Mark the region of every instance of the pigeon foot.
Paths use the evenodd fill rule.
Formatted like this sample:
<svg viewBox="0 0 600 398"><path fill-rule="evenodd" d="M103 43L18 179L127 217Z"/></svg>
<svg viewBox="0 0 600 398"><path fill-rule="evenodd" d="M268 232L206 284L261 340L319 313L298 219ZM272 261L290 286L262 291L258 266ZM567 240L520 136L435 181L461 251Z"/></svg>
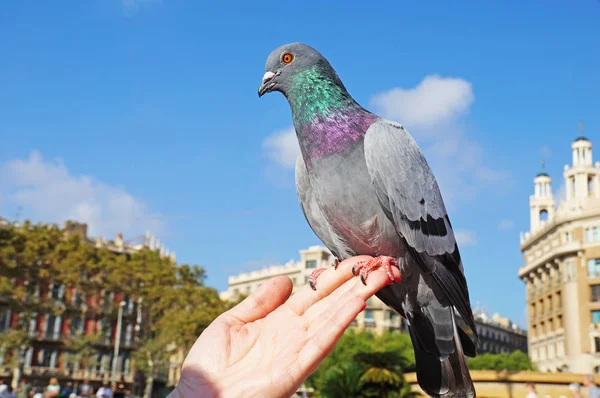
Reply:
<svg viewBox="0 0 600 398"><path fill-rule="evenodd" d="M397 282L402 278L396 280L392 272L392 267L400 268L399 267L397 259L392 257L386 256L379 256L366 261L362 261L358 263L352 268L352 272L354 276L360 275L361 282L366 286L366 278L369 273L374 270L380 267L384 268L390 280L390 284Z"/></svg>
<svg viewBox="0 0 600 398"><path fill-rule="evenodd" d="M337 270L337 268L340 262L338 258L336 257L335 256L333 266L334 270Z"/></svg>
<svg viewBox="0 0 600 398"><path fill-rule="evenodd" d="M319 275L327 269L324 268L320 268L315 270L310 274L308 281L309 285L310 286L312 290L316 290L316 282Z"/></svg>

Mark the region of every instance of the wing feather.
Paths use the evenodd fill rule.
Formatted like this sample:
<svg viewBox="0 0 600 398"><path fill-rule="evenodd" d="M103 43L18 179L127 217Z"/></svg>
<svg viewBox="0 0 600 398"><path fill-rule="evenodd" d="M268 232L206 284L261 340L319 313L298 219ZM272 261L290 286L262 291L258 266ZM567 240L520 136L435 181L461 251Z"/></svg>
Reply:
<svg viewBox="0 0 600 398"><path fill-rule="evenodd" d="M467 284L457 244L443 200L435 177L422 152L415 141L400 124L383 119L379 119L369 127L365 136L364 147L366 163L378 199L385 213L394 225L398 233L406 242L410 251L424 272L431 273L449 300L476 335L476 331L470 305Z"/></svg>

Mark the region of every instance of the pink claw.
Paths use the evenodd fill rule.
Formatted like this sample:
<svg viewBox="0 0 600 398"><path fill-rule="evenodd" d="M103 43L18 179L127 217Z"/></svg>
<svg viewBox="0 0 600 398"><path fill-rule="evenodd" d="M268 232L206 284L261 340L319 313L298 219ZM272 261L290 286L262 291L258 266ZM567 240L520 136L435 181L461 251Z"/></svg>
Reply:
<svg viewBox="0 0 600 398"><path fill-rule="evenodd" d="M308 281L309 285L310 286L312 290L316 290L316 282L319 275L327 269L324 268L320 268L315 270L310 274Z"/></svg>
<svg viewBox="0 0 600 398"><path fill-rule="evenodd" d="M397 259L392 257L386 256L379 256L368 260L359 262L352 268L352 272L356 277L359 273L362 283L366 285L366 278L370 272L380 267L384 267L391 284L399 281L403 278L400 277L397 281L392 272L392 267L395 267L399 269L399 267Z"/></svg>
<svg viewBox="0 0 600 398"><path fill-rule="evenodd" d="M338 258L337 257L334 259L334 263L333 266L336 271L337 269L337 268L340 262Z"/></svg>

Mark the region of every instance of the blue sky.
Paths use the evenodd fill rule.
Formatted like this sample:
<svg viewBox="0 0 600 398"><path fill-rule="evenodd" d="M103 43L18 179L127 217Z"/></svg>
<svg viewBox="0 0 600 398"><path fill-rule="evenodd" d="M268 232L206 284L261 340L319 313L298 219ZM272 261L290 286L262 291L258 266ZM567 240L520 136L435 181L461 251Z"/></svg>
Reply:
<svg viewBox="0 0 600 398"><path fill-rule="evenodd" d="M570 161L570 142L578 135L577 122L585 122L585 134L597 143L600 130L600 24L600 0L558 1L435 2L420 5L413 2L312 2L205 2L177 0L75 0L50 2L11 2L2 5L0 16L0 79L0 214L13 219L19 205L23 216L38 221L58 221L75 216L90 222L91 233L112 237L117 231L132 239L150 227L182 261L207 267L209 284L223 290L229 274L298 258L297 250L319 242L303 218L297 201L290 162L296 152L288 104L280 94L256 98L267 55L281 44L300 40L317 48L331 61L353 96L364 106L403 123L422 146L438 177L459 238L473 302L524 323L524 287L515 274L523 262L519 250L519 231L528 230L528 198L543 155L558 191L563 165Z"/></svg>

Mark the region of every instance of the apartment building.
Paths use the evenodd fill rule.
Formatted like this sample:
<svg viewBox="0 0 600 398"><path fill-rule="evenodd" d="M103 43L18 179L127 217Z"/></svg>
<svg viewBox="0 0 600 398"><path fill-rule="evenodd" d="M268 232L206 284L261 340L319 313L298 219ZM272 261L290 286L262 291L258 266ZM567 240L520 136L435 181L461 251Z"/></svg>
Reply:
<svg viewBox="0 0 600 398"><path fill-rule="evenodd" d="M527 331L522 329L508 318L504 317L497 313L493 314L490 318L484 311L474 310L474 316L476 327L480 340L479 353L490 353L494 354L503 353L508 353L518 350L527 353L528 349L527 338Z"/></svg>
<svg viewBox="0 0 600 398"><path fill-rule="evenodd" d="M26 293L25 300L47 304L48 311L32 314L27 330L29 339L26 346L12 348L0 353L0 379L9 380L15 376L15 364L19 362L19 375L34 383L46 383L50 377L68 380L80 381L86 378L97 384L110 379L114 371L118 380L123 376L128 383L134 383L139 377L135 377L133 354L143 338L141 334L144 311L141 300L116 292L105 290L101 286L93 291L80 292L74 287L52 282L51 278L43 281L17 279L13 281L14 288L23 288ZM87 225L68 220L64 225L64 234L67 238L75 234L80 235L84 241L99 248L104 248L118 254L131 254L145 247L159 251L162 256L168 255L175 262L175 253L170 253L153 237L148 234L137 244L125 242L119 233L113 241L107 241L102 238L90 239L87 235ZM104 333L103 338L94 343L94 352L88 360L87 369L81 369L81 352L72 352L64 343L72 336L89 336L97 332ZM21 314L10 306L10 302L0 296L0 334L9 332L19 325ZM122 309L118 356L114 362L114 350L117 339L117 310L121 305ZM168 370L164 369L157 385L167 383ZM58 312L51 308L62 308Z"/></svg>

